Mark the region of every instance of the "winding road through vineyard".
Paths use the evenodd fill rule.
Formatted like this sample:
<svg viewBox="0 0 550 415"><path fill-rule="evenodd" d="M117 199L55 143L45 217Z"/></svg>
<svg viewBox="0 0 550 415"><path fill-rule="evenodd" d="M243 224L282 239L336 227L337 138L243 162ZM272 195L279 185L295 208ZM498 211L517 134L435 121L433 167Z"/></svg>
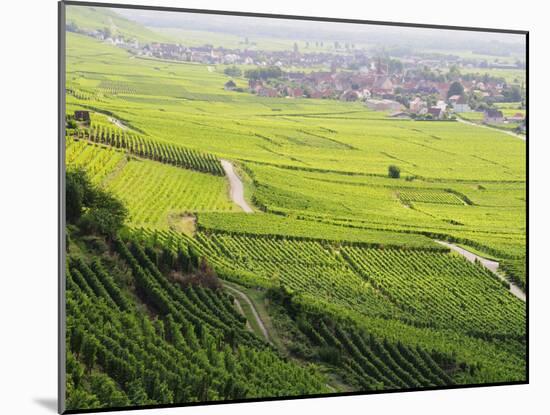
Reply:
<svg viewBox="0 0 550 415"><path fill-rule="evenodd" d="M476 261L478 262L498 277L503 281L509 283L510 287L510 292L515 296L521 300L526 302L526 295L524 291L519 287L512 282L508 281L499 271L499 262L482 257L456 245L448 242L436 240L436 242L440 244L448 247L452 250L458 253L464 257L469 261L475 263Z"/></svg>
<svg viewBox="0 0 550 415"><path fill-rule="evenodd" d="M206 60L196 63L193 48L200 47L198 34L159 32L106 9L69 6L67 12L65 158L68 208L75 208L67 222L67 408L77 410L145 405L225 401L326 394L526 382L526 348L527 220L526 142L517 138L515 124L484 125L482 112L467 112L456 122L418 118L396 119L387 111L375 111L363 99L343 100L339 88L367 95L362 86L383 79L369 67L394 62L363 45L339 50L336 68L327 73L300 58L292 68L283 56L310 53L316 59L329 60L334 48L286 39L254 39L254 51L266 64L241 64L242 40L217 37L198 54ZM414 64L441 51L431 51L396 77L411 86L401 94L404 101L425 97L434 88L423 82L430 74ZM466 90L496 82L491 74L453 71L436 74L441 83L468 82ZM506 117L527 116L523 101L490 103ZM135 47L119 47L91 36L107 27L123 40L135 39ZM162 50L178 43L194 63L173 62ZM236 46L234 66L215 63L222 53L227 59ZM316 90L300 87L304 82L327 88L320 100ZM276 55L283 65L268 66ZM364 52L365 61L354 62Z"/></svg>
<svg viewBox="0 0 550 415"><path fill-rule="evenodd" d="M247 213L254 213L253 209L249 206L244 197L244 187L242 182L238 175L235 173L233 164L231 162L221 159L221 164L229 180L230 186L230 197L232 201L242 208L243 211Z"/></svg>
<svg viewBox="0 0 550 415"><path fill-rule="evenodd" d="M239 296L243 300L247 303L251 310L255 320L261 331L264 337L267 342L271 343L268 332L261 318L258 313L254 304L251 300L245 293L238 289L234 287L224 283L225 290L226 289Z"/></svg>

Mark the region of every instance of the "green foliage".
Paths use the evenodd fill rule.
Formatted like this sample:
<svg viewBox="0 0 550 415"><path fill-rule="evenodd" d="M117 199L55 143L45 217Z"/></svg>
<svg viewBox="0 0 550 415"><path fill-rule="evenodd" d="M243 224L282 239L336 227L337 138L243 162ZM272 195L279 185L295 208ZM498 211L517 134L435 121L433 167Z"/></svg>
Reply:
<svg viewBox="0 0 550 415"><path fill-rule="evenodd" d="M67 178L70 260L68 264L68 403L71 408L95 408L116 402L140 405L326 392L326 379L305 363L317 363L355 391L525 380L525 308L491 273L448 252L432 239L450 240L496 257L508 278L525 283L526 143L495 130L454 122L423 122L389 119L385 113L367 110L363 104L329 100L268 98L222 90L229 75L202 65L191 65L130 57L125 50L71 32L67 36L67 113L80 109L90 110L91 126L69 125L66 140L67 167L84 169L92 186L108 191L124 202L130 215L117 243L88 239L82 233L114 226L100 211L90 212L88 193L78 177ZM289 336L288 359L246 330L245 321L219 283L220 278L268 291L272 302L278 302L282 331ZM229 198L229 185L218 160L233 160L244 180L246 196L261 213L241 214ZM116 34L138 35L133 25L106 15L98 17L89 9L68 19L72 29L109 26ZM246 76L273 86L283 74L279 68L242 68ZM452 69L448 74L423 69L425 78L438 81L471 77ZM406 180L388 178L388 164L398 165ZM473 108L487 106L482 97L469 96ZM161 32L196 42L193 33ZM181 234L182 224L196 221L198 227ZM464 113L459 116L479 122L480 113ZM516 90L505 88L506 99L517 98ZM399 61L389 61L391 71L401 71ZM212 35L216 42L242 42L242 38L222 40ZM501 72L490 68L486 79ZM428 96L429 106L439 98Z"/></svg>
<svg viewBox="0 0 550 415"><path fill-rule="evenodd" d="M200 400L226 400L289 394L301 395L325 390L323 377L312 368L285 361L269 346L246 329L245 320L233 306L230 297L220 289L215 290L199 285L182 286L161 273L146 252L153 253L149 247L145 249L138 243L128 243L118 238L113 244L117 254L101 265L92 254L93 262L90 266L85 259L70 256L67 280L68 371L70 385L67 402L69 409L83 409L161 403L179 403ZM138 297L131 298L112 279L114 266L128 268ZM124 306L118 307L122 297Z"/></svg>
<svg viewBox="0 0 550 415"><path fill-rule="evenodd" d="M239 77L242 75L242 71L237 66L233 65L224 69L224 73L229 76L232 77Z"/></svg>
<svg viewBox="0 0 550 415"><path fill-rule="evenodd" d="M458 81L453 81L450 86L447 94L447 98L456 95L462 96L464 93L464 88L462 84Z"/></svg>
<svg viewBox="0 0 550 415"><path fill-rule="evenodd" d="M272 66L268 67L259 67L255 69L245 70L245 77L249 79L258 80L266 80L272 78L280 78L283 74L281 69L277 66Z"/></svg>
<svg viewBox="0 0 550 415"><path fill-rule="evenodd" d="M194 211L229 211L237 208L227 199L227 184L224 178L181 168L168 164L148 160L128 159L119 151L81 141L76 141L69 137L67 141L67 164L69 168L84 169L97 185L116 196L127 206L129 222L138 225L154 226L167 229L169 219L172 214L182 215ZM87 217L93 229L103 229L119 217L120 210L109 198L101 197L104 207L112 211L90 211ZM68 211L71 203L78 203L79 198L75 196L66 202Z"/></svg>
<svg viewBox="0 0 550 415"><path fill-rule="evenodd" d="M400 175L401 171L399 167L394 165L390 165L388 168L388 177L391 178L396 179L400 178Z"/></svg>
<svg viewBox="0 0 550 415"><path fill-rule="evenodd" d="M83 139L117 148L125 149L128 153L164 163L176 166L221 176L225 175L220 163L212 154L202 154L196 151L176 145L165 143L136 134L127 134L120 130L105 127L101 125L92 125L91 129L79 130L74 131L74 137L78 139Z"/></svg>
<svg viewBox="0 0 550 415"><path fill-rule="evenodd" d="M343 256L359 274L394 303L399 304L401 309L409 310L424 324L436 327L452 327L458 331L463 331L473 336L522 339L525 334L525 308L523 302L504 290L498 278L480 265L471 263L455 254L414 251L409 252L391 249L381 250L346 247L342 250Z"/></svg>
<svg viewBox="0 0 550 415"><path fill-rule="evenodd" d="M85 171L81 169L69 169L66 173L66 206L67 222L72 223L78 223L86 230L91 233L98 233L111 236L115 234L122 226L128 214L127 210L123 204L117 199L105 191L94 186L89 180Z"/></svg>

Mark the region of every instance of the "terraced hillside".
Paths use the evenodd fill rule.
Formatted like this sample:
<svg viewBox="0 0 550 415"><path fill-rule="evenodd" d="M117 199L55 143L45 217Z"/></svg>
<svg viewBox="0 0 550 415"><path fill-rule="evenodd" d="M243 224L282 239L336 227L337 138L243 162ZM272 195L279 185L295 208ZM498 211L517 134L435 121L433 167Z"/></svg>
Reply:
<svg viewBox="0 0 550 415"><path fill-rule="evenodd" d="M245 77L225 75L225 66L153 59L82 34L67 33L67 60L65 160L69 176L67 192L73 192L78 215L67 221L67 405L73 409L322 394L334 392L389 390L525 381L526 370L526 304L509 292L508 281L526 288L526 143L501 131L462 123L395 119L360 103L329 99L270 98L223 88L231 77L239 87L248 85ZM198 42L190 33L166 30L153 32L121 17L87 10L73 17L79 27L100 29L112 19L117 31L130 36L141 29L140 42L171 41L170 36L189 36L189 43ZM446 241L499 263L498 276L478 263L472 263L434 240ZM244 187L244 199L253 211L244 213L235 199L221 160L230 164ZM400 178L389 178L389 165L400 167ZM90 121L76 119L74 111L88 111ZM258 336L258 326L264 328L268 336Z"/></svg>

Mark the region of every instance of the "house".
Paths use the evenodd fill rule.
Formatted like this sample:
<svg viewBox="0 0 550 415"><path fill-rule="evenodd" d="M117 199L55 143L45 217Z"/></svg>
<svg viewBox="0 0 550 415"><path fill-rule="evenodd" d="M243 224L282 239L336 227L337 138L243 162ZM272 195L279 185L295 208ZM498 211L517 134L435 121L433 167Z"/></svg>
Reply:
<svg viewBox="0 0 550 415"><path fill-rule="evenodd" d="M286 90L286 96L295 98L302 97L304 96L304 92L302 88L296 87L297 88L287 87Z"/></svg>
<svg viewBox="0 0 550 415"><path fill-rule="evenodd" d="M360 92L360 94L363 99L369 99L372 95L369 89L365 88Z"/></svg>
<svg viewBox="0 0 550 415"><path fill-rule="evenodd" d="M468 112L472 111L464 96L460 96L458 100L455 102L453 104L454 111L458 113Z"/></svg>
<svg viewBox="0 0 550 415"><path fill-rule="evenodd" d="M478 82L475 86L476 89L481 91L485 91L486 89L486 87L484 83L482 82Z"/></svg>
<svg viewBox="0 0 550 415"><path fill-rule="evenodd" d="M262 87L258 90L257 94L260 96L267 97L276 97L278 96L278 92L275 88Z"/></svg>
<svg viewBox="0 0 550 415"><path fill-rule="evenodd" d="M374 93L379 94L393 93L394 87L394 86L391 80L387 77L378 77L375 81L372 89Z"/></svg>
<svg viewBox="0 0 550 415"><path fill-rule="evenodd" d="M412 113L419 114L425 112L427 109L427 102L418 97L416 97L416 98L409 102L409 109Z"/></svg>
<svg viewBox="0 0 550 415"><path fill-rule="evenodd" d="M429 108L427 112L428 114L432 115L433 119L440 119L443 117L444 111L439 107L433 106Z"/></svg>
<svg viewBox="0 0 550 415"><path fill-rule="evenodd" d="M447 109L447 104L442 100L438 100L435 106L435 107L440 108L444 113Z"/></svg>
<svg viewBox="0 0 550 415"><path fill-rule="evenodd" d="M484 122L489 123L501 123L505 120L504 119L502 111L495 109L489 109L484 112Z"/></svg>
<svg viewBox="0 0 550 415"><path fill-rule="evenodd" d="M232 91L236 89L236 85L234 81L232 80L230 80L224 84L224 89L228 91Z"/></svg>
<svg viewBox="0 0 550 415"><path fill-rule="evenodd" d="M291 81L300 81L304 79L306 75L302 72L287 72L286 75L287 79Z"/></svg>
<svg viewBox="0 0 550 415"><path fill-rule="evenodd" d="M249 86L250 90L255 92L258 93L263 88L263 84L261 80L249 80Z"/></svg>
<svg viewBox="0 0 550 415"><path fill-rule="evenodd" d="M520 122L524 121L524 115L521 113L517 113L512 116L505 118L508 120L506 121L516 122Z"/></svg>
<svg viewBox="0 0 550 415"><path fill-rule="evenodd" d="M460 99L461 97L461 95L454 95L450 97L449 98L448 100L450 104L454 106Z"/></svg>
<svg viewBox="0 0 550 415"><path fill-rule="evenodd" d="M441 99L445 99L447 97L449 89L450 89L450 83L446 82L438 82L440 83L436 83L436 89L438 92Z"/></svg>
<svg viewBox="0 0 550 415"><path fill-rule="evenodd" d="M359 94L357 91L353 90L346 90L340 97L340 99L343 101L351 102L352 101L357 101L359 98Z"/></svg>
<svg viewBox="0 0 550 415"><path fill-rule="evenodd" d="M75 120L80 121L89 122L90 120L90 118L89 111L80 110L76 110L74 113L74 116Z"/></svg>

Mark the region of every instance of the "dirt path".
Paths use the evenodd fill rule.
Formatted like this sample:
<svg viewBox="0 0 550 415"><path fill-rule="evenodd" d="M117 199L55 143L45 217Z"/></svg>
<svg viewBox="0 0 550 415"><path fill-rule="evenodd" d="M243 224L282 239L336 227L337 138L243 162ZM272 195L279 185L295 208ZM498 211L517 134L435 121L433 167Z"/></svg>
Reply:
<svg viewBox="0 0 550 415"><path fill-rule="evenodd" d="M116 126L124 130L129 130L129 127L124 124L119 120L115 118L111 117L108 117L108 120Z"/></svg>
<svg viewBox="0 0 550 415"><path fill-rule="evenodd" d="M244 198L244 188L243 184L241 180L235 172L232 164L229 161L221 159L221 163L223 168L229 180L230 184L230 197L232 201L242 208L243 211L247 213L253 213L253 210L248 204Z"/></svg>
<svg viewBox="0 0 550 415"><path fill-rule="evenodd" d="M502 280L508 282L510 285L510 292L515 296L521 300L526 302L526 295L521 288L514 284L508 281L498 270L499 266L499 262L487 259L477 255L465 249L451 243L443 241L436 240L436 242L447 247L465 257L468 261L472 262L479 261L485 268L489 270Z"/></svg>
<svg viewBox="0 0 550 415"><path fill-rule="evenodd" d="M482 128L490 129L491 130L501 132L520 139L524 141L526 140L526 137L515 133L511 131L507 131L496 128L493 128L486 125L483 125L469 121L459 117L456 117L457 121L465 124Z"/></svg>
<svg viewBox="0 0 550 415"><path fill-rule="evenodd" d="M260 329L264 337L267 342L271 343L268 332L255 307L253 303L247 295L243 292L231 286L224 284L224 288L225 288L238 296L248 304L256 321L256 322ZM240 303L238 307L242 312L242 306L241 308ZM244 311L243 314L244 316Z"/></svg>

